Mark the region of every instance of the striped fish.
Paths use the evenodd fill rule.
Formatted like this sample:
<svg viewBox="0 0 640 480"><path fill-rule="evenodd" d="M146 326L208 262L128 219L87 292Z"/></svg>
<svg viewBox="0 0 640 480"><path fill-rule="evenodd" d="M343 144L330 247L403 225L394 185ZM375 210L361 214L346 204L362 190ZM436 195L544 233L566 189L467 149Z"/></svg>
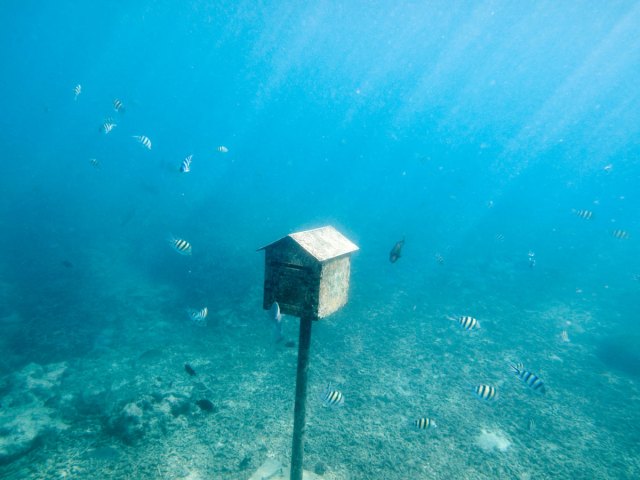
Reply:
<svg viewBox="0 0 640 480"><path fill-rule="evenodd" d="M180 170L182 173L189 173L190 171L190 167L192 159L192 155L188 155L183 161L181 165Z"/></svg>
<svg viewBox="0 0 640 480"><path fill-rule="evenodd" d="M504 235L501 233L497 233L495 236L495 240L498 242L503 242L505 239Z"/></svg>
<svg viewBox="0 0 640 480"><path fill-rule="evenodd" d="M140 136L132 136L132 138L134 138L145 147L150 150L151 150L152 146L151 140L146 136L142 135Z"/></svg>
<svg viewBox="0 0 640 480"><path fill-rule="evenodd" d="M106 134L110 133L117 125L118 124L113 123L113 120L109 118L110 119L106 119L102 127L103 132Z"/></svg>
<svg viewBox="0 0 640 480"><path fill-rule="evenodd" d="M476 318L469 316L461 316L457 318L457 321L463 330L469 331L480 328L480 325Z"/></svg>
<svg viewBox="0 0 640 480"><path fill-rule="evenodd" d="M487 401L492 400L495 398L497 392L495 387L489 385L483 384L474 387L473 390L477 397Z"/></svg>
<svg viewBox="0 0 640 480"><path fill-rule="evenodd" d="M222 145L218 147L217 146L217 151L221 153L228 153L229 149L226 146Z"/></svg>
<svg viewBox="0 0 640 480"><path fill-rule="evenodd" d="M120 99L116 98L113 102L114 108L115 111L119 113L124 113L124 105L122 101Z"/></svg>
<svg viewBox="0 0 640 480"><path fill-rule="evenodd" d="M205 307L200 310L188 310L189 317L193 323L199 326L206 326L206 319L208 315L208 309L209 308Z"/></svg>
<svg viewBox="0 0 640 480"><path fill-rule="evenodd" d="M331 385L328 385L323 392L321 396L321 399L324 404L328 406L342 406L344 403L344 395L338 390L332 388Z"/></svg>
<svg viewBox="0 0 640 480"><path fill-rule="evenodd" d="M528 385L532 389L541 393L545 393L545 386L542 380L538 376L531 372L526 369L522 363L512 364L510 366L513 371L518 378Z"/></svg>
<svg viewBox="0 0 640 480"><path fill-rule="evenodd" d="M618 239L628 239L630 234L626 231L621 229L614 229L611 233L613 237L617 238Z"/></svg>
<svg viewBox="0 0 640 480"><path fill-rule="evenodd" d="M74 95L74 100L77 100L78 96L81 94L82 90L82 86L79 84L78 84L74 87L74 91L75 97Z"/></svg>
<svg viewBox="0 0 640 480"><path fill-rule="evenodd" d="M440 253L436 253L435 255L435 259L438 264L442 265L445 263L445 259L444 258Z"/></svg>
<svg viewBox="0 0 640 480"><path fill-rule="evenodd" d="M581 210L573 210L573 213L578 217L582 219L589 220L593 219L593 212L589 210L579 209Z"/></svg>
<svg viewBox="0 0 640 480"><path fill-rule="evenodd" d="M187 241L183 239L178 238L174 238L170 240L170 241L173 248L179 253L183 255L192 255L192 248L191 244Z"/></svg>
<svg viewBox="0 0 640 480"><path fill-rule="evenodd" d="M421 417L423 418L416 419L413 423L413 424L417 429L424 430L431 428L436 428L437 426L436 422L432 419L428 417Z"/></svg>

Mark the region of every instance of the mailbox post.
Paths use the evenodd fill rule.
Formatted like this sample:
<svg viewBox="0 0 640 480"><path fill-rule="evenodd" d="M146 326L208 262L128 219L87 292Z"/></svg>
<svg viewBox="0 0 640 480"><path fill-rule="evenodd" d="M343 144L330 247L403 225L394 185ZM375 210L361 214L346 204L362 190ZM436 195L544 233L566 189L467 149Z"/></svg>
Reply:
<svg viewBox="0 0 640 480"><path fill-rule="evenodd" d="M347 303L350 272L350 255L359 248L330 225L319 228L290 234L260 249L265 251L265 272L263 308L269 309L277 300L281 313L300 317L300 325L292 449L290 480L302 480L308 366L312 323L333 313Z"/></svg>

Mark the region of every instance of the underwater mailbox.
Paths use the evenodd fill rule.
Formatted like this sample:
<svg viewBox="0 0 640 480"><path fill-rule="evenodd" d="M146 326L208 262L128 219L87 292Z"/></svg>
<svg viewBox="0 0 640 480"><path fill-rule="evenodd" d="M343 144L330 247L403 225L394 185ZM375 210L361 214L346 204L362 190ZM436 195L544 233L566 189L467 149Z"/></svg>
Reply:
<svg viewBox="0 0 640 480"><path fill-rule="evenodd" d="M347 303L350 272L350 255L359 248L331 226L314 229L290 234L260 249L265 251L265 271L263 307L269 310L276 301L282 313L299 317L300 323L292 447L290 474L290 480L303 480L303 462L307 385L312 323L334 312Z"/></svg>
<svg viewBox="0 0 640 480"><path fill-rule="evenodd" d="M350 272L350 255L358 250L357 246L330 225L319 228L290 234L260 249L265 251L264 308L269 309L273 303L277 301L282 313L299 317L308 316L316 320L327 316L335 312L347 302Z"/></svg>

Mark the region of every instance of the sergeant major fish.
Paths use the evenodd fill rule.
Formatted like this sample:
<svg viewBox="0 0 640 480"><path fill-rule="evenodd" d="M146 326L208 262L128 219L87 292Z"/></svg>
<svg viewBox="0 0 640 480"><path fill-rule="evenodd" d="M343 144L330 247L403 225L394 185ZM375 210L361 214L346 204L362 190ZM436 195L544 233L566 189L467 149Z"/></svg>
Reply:
<svg viewBox="0 0 640 480"><path fill-rule="evenodd" d="M341 391L333 389L331 385L327 385L321 396L321 399L324 404L328 406L342 406L344 403L344 397Z"/></svg>
<svg viewBox="0 0 640 480"><path fill-rule="evenodd" d="M516 364L511 364L510 366L516 376L536 392L545 393L546 390L543 382L538 376L531 372L525 369L524 365L521 363Z"/></svg>
<svg viewBox="0 0 640 480"><path fill-rule="evenodd" d="M116 98L113 102L114 110L119 113L124 113L124 105L122 101L120 99Z"/></svg>
<svg viewBox="0 0 640 480"><path fill-rule="evenodd" d="M74 87L74 91L75 97L74 95L74 100L77 100L78 96L81 94L82 90L82 86L79 84L78 84Z"/></svg>
<svg viewBox="0 0 640 480"><path fill-rule="evenodd" d="M436 422L432 418L426 417L421 417L423 418L416 419L413 423L413 425L417 428L415 429L425 430L431 428L436 428L437 426Z"/></svg>
<svg viewBox="0 0 640 480"><path fill-rule="evenodd" d="M481 384L474 387L473 391L478 398L489 401L494 399L496 396L497 391L496 391L495 387L485 384Z"/></svg>
<svg viewBox="0 0 640 480"><path fill-rule="evenodd" d="M170 242L173 248L179 253L183 255L192 255L192 248L191 244L187 241L183 239L179 238L170 238Z"/></svg>
<svg viewBox="0 0 640 480"><path fill-rule="evenodd" d="M106 134L110 133L117 125L118 124L115 124L111 118L107 118L100 129Z"/></svg>
<svg viewBox="0 0 640 480"><path fill-rule="evenodd" d="M199 326L206 326L206 319L208 315L208 309L209 308L205 307L199 310L188 310L189 317L193 323Z"/></svg>
<svg viewBox="0 0 640 480"><path fill-rule="evenodd" d="M191 172L190 167L192 159L192 155L188 155L183 161L180 167L180 171L183 173L187 173Z"/></svg>
<svg viewBox="0 0 640 480"><path fill-rule="evenodd" d="M134 138L145 147L150 150L151 150L152 146L151 140L146 136L145 135L141 135L139 136L132 136L132 138Z"/></svg>
<svg viewBox="0 0 640 480"><path fill-rule="evenodd" d="M628 239L630 235L627 231L620 229L614 229L611 233L613 237L614 237L618 239Z"/></svg>
<svg viewBox="0 0 640 480"><path fill-rule="evenodd" d="M461 328L467 331L475 330L480 328L480 325L477 319L474 317L464 315L457 317L448 316L447 318L450 320L455 321L461 326Z"/></svg>
<svg viewBox="0 0 640 480"><path fill-rule="evenodd" d="M582 219L589 220L593 219L593 212L589 210L579 209L581 210L575 210L574 208L573 212L576 216Z"/></svg>

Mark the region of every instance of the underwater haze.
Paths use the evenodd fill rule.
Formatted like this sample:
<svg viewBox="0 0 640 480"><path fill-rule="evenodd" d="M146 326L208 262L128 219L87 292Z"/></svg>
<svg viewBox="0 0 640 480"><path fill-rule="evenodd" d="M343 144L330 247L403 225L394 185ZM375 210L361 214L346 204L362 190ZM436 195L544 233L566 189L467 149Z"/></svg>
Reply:
<svg viewBox="0 0 640 480"><path fill-rule="evenodd" d="M256 250L291 233L331 225L360 247L351 257L349 301L340 311L313 324L304 468L319 479L640 479L640 129L640 1L555 1L173 1L50 2L6 1L0 14L1 91L0 148L4 160L0 188L0 478L277 479L290 462L299 320L285 314L281 321L263 309L264 252Z"/></svg>

